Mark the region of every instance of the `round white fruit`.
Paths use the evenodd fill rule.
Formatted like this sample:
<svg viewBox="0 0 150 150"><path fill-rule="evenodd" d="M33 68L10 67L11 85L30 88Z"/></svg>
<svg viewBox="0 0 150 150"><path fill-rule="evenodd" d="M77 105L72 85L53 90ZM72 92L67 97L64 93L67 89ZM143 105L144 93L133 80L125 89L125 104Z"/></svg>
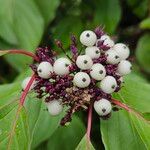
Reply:
<svg viewBox="0 0 150 150"><path fill-rule="evenodd" d="M90 47L87 47L85 50L85 54L91 57L91 59L96 59L100 57L101 53L98 47L94 46Z"/></svg>
<svg viewBox="0 0 150 150"><path fill-rule="evenodd" d="M26 88L28 84L31 79L31 77L26 77L22 82L21 84L22 90L26 90L24 89ZM30 87L29 91L33 89L36 85L36 82L35 79Z"/></svg>
<svg viewBox="0 0 150 150"><path fill-rule="evenodd" d="M120 62L120 58L116 51L115 51L111 49L109 50L104 54L107 56L107 63L112 64L118 64Z"/></svg>
<svg viewBox="0 0 150 150"><path fill-rule="evenodd" d="M118 67L117 72L122 76L126 75L130 73L132 69L132 65L129 61L125 60L122 60L118 65Z"/></svg>
<svg viewBox="0 0 150 150"><path fill-rule="evenodd" d="M80 41L83 45L88 46L93 46L96 42L97 38L95 33L93 31L87 30L85 31L83 31L80 36Z"/></svg>
<svg viewBox="0 0 150 150"><path fill-rule="evenodd" d="M48 111L50 114L50 115L54 116L58 115L62 112L63 108L63 107L60 100L53 100L51 101L47 103L46 103L48 110Z"/></svg>
<svg viewBox="0 0 150 150"><path fill-rule="evenodd" d="M44 79L46 79L50 78L51 73L53 72L53 68L51 64L48 62L44 61L40 63L37 69L37 72L40 77Z"/></svg>
<svg viewBox="0 0 150 150"><path fill-rule="evenodd" d="M102 91L108 94L110 94L114 92L117 86L117 83L115 78L111 76L107 76L101 81L100 86Z"/></svg>
<svg viewBox="0 0 150 150"><path fill-rule="evenodd" d="M110 47L113 47L114 45L114 41L107 35L102 35L100 39L100 41L103 41L103 45Z"/></svg>
<svg viewBox="0 0 150 150"><path fill-rule="evenodd" d="M69 60L66 58L61 58L57 59L54 63L53 68L54 68L54 72L58 75L64 75L69 74L69 67L71 64L70 60Z"/></svg>
<svg viewBox="0 0 150 150"><path fill-rule="evenodd" d="M109 36L105 34L101 36L100 39L102 41L109 39L110 39L110 36Z"/></svg>
<svg viewBox="0 0 150 150"><path fill-rule="evenodd" d="M103 98L99 100L94 102L94 108L97 113L101 116L105 116L111 113L112 109L112 106L110 102L106 99Z"/></svg>
<svg viewBox="0 0 150 150"><path fill-rule="evenodd" d="M92 78L99 81L103 79L106 75L106 71L103 65L99 63L97 63L93 65L91 69L90 74Z"/></svg>
<svg viewBox="0 0 150 150"><path fill-rule="evenodd" d="M130 52L129 48L124 44L122 43L119 43L115 44L113 48L118 54L121 60L124 60L128 58L130 53Z"/></svg>
<svg viewBox="0 0 150 150"><path fill-rule="evenodd" d="M80 55L77 57L76 64L78 67L79 68L83 70L86 70L91 68L93 64L93 62L90 56L86 55Z"/></svg>
<svg viewBox="0 0 150 150"><path fill-rule="evenodd" d="M77 72L79 73L75 74L73 81L73 82L77 87L82 88L88 87L91 81L89 75L87 73L83 72Z"/></svg>

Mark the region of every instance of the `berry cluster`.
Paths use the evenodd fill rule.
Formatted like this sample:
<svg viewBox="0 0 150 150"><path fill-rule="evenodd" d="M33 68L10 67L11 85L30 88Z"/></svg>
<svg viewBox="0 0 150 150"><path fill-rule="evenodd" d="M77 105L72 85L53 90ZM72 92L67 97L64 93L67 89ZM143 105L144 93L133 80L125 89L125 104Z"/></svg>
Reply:
<svg viewBox="0 0 150 150"><path fill-rule="evenodd" d="M85 51L78 50L77 44L77 40L73 34L71 37L71 42L70 49L73 55L69 56L63 47L63 45L60 41L56 41L57 46L65 53L66 57L57 58L56 54L52 50L48 48L38 48L36 52L36 56L40 59L39 64L32 64L31 67L34 72L36 76L35 80L30 89L36 92L38 98L44 98L46 104L48 109L49 113L54 116L60 114L65 106L67 109L66 115L61 119L61 125L65 125L66 123L71 121L71 118L73 113L82 109L86 110L92 104L96 112L103 118L107 118L110 116L112 109L111 94L120 90L123 80L123 76L129 74L131 71L131 63L127 60L126 60L129 56L129 48L125 44L119 43L115 43L109 36L104 33L102 29L98 27L93 31L87 30L81 33L80 38L80 42L84 45ZM27 77L22 83L22 88L25 89L31 77Z"/></svg>

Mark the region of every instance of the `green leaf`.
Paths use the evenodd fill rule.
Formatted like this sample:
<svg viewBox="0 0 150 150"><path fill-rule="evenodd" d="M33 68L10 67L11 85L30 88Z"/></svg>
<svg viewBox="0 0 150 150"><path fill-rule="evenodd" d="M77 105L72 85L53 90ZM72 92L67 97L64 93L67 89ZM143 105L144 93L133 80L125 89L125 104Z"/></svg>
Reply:
<svg viewBox="0 0 150 150"><path fill-rule="evenodd" d="M144 120L139 117L138 117L133 113L128 113L124 110L120 110L119 112L114 112L109 120L101 121L101 129L102 139L105 146L106 150L127 150L125 149L131 150L135 149L139 150L143 150L150 149L149 143L150 144L149 138L150 134L150 124Z"/></svg>
<svg viewBox="0 0 150 150"><path fill-rule="evenodd" d="M45 25L47 26L50 21L54 19L56 11L56 10L58 7L60 3L60 0L45 0L43 1L39 0L35 0L35 2L36 2L43 17L45 21Z"/></svg>
<svg viewBox="0 0 150 150"><path fill-rule="evenodd" d="M121 10L119 2L119 0L106 0L105 2L102 0L97 0L99 1L95 1L95 6L94 21L95 25L99 25L99 24L105 27L105 30L110 33L113 33L115 30L121 18Z"/></svg>
<svg viewBox="0 0 150 150"><path fill-rule="evenodd" d="M145 145L147 149L150 149L150 139L149 141L150 137L150 122L149 122L142 117L138 115L134 114L136 113L131 113L130 116L136 129L136 130L141 138L141 139Z"/></svg>
<svg viewBox="0 0 150 150"><path fill-rule="evenodd" d="M147 18L143 20L140 24L140 28L145 29L150 29L150 18Z"/></svg>
<svg viewBox="0 0 150 150"><path fill-rule="evenodd" d="M150 50L150 44L149 40L150 38L150 34L145 34L145 35L141 37L138 43L136 51L136 56L138 61L141 66L142 69L149 73L150 73L150 54L149 56Z"/></svg>
<svg viewBox="0 0 150 150"><path fill-rule="evenodd" d="M143 1L135 0L127 0L128 5L130 6L134 14L138 16L140 18L141 18L145 17L148 11L149 5L149 0L141 0Z"/></svg>
<svg viewBox="0 0 150 150"><path fill-rule="evenodd" d="M44 21L36 5L33 0L0 0L0 18L1 22L0 27L0 37L1 37L9 43L16 45L16 48L25 49L30 51L34 51L37 46L38 46L42 36L44 29ZM7 59L10 63L13 66L19 71L23 70L26 66L26 64L31 62L31 60L26 57L20 56L15 56L9 55L11 56L6 56Z"/></svg>
<svg viewBox="0 0 150 150"><path fill-rule="evenodd" d="M57 149L61 149L66 150L75 149L78 144L83 136L85 132L85 128L83 124L79 118L75 116L74 116L71 123L67 126L66 127L62 127L58 128L55 132L50 138L49 140L47 149L55 150ZM58 142L59 140L59 144L55 144ZM68 142L69 140L69 144Z"/></svg>
<svg viewBox="0 0 150 150"><path fill-rule="evenodd" d="M143 113L144 118L149 121L150 121L150 113Z"/></svg>
<svg viewBox="0 0 150 150"><path fill-rule="evenodd" d="M0 49L0 56L2 56L8 53L10 52L6 50L5 51L1 51Z"/></svg>
<svg viewBox="0 0 150 150"><path fill-rule="evenodd" d="M87 135L85 135L80 142L76 149L77 150L95 150L91 142L89 141L88 140L86 136Z"/></svg>
<svg viewBox="0 0 150 150"><path fill-rule="evenodd" d="M12 130L12 129L14 122L13 120L15 119L17 108L18 110L18 104L19 88L18 83L13 83L15 84L1 85L0 88L0 92L1 90L0 97L1 101L0 102L0 144L1 142L0 147L1 150L5 149L4 150L11 147L11 149L19 149L24 148L22 149L27 149L29 144L29 135L28 130L27 117L25 114L25 109L21 109L23 110L21 111L17 121L16 122L16 126L15 130ZM14 134L12 134L13 132L11 131L14 131Z"/></svg>
<svg viewBox="0 0 150 150"><path fill-rule="evenodd" d="M122 88L120 92L118 93L113 94L114 97L119 100L125 103L130 106L130 107L135 109L143 113L146 112L150 112L149 102L150 102L149 98L150 96L150 84L148 84L144 81L135 76L136 75L130 74L132 75L128 75L125 79L125 83L124 83Z"/></svg>
<svg viewBox="0 0 150 150"><path fill-rule="evenodd" d="M11 102L15 100L18 100L19 96L21 92L21 88L20 83L14 83L10 84L0 85L0 92L1 90L0 95L0 107L10 103Z"/></svg>
<svg viewBox="0 0 150 150"><path fill-rule="evenodd" d="M26 101L26 109L29 120L29 126L31 138L31 147L34 148L36 147L42 142L49 138L56 130L59 126L60 120L62 117L62 115L56 116L57 117L50 116L48 112L46 110L46 105L40 100L33 99L33 96L28 96L28 99Z"/></svg>
<svg viewBox="0 0 150 150"><path fill-rule="evenodd" d="M26 104L25 106L20 113L13 136L11 137L12 141L10 145L11 149L22 149L35 148L39 144L50 137L55 131L58 128L61 116L61 115L57 117L51 117L47 111L45 109L46 107L42 101L43 100L37 100L33 94L32 95L27 97L26 100ZM0 92L1 90L0 97L1 100L0 103L0 149L6 149L9 144L10 134L13 130L12 129L14 122L16 114L16 112L18 108L18 101L20 96L21 90L20 82L19 82L11 84L3 85L0 86Z"/></svg>
<svg viewBox="0 0 150 150"><path fill-rule="evenodd" d="M68 47L70 43L70 33L72 33L79 36L82 31L83 25L82 27L82 23L79 17L69 17L71 16L63 18L58 23L56 27L55 26L53 30L54 34L54 38L57 39L61 40L62 42L62 44L63 42L65 46Z"/></svg>
<svg viewBox="0 0 150 150"><path fill-rule="evenodd" d="M1 130L0 139L0 149L2 150L11 149L9 148L18 150L21 149L28 149L29 141L29 135L28 130L27 119L25 114L25 110L23 109L21 110L20 115L17 121L15 131L14 129L14 133L11 137L12 131L11 131L13 124L12 120L15 118L15 114L17 109L17 107L13 107L15 108L11 110L11 111L0 119L0 132ZM6 107L5 107L6 109L8 108Z"/></svg>

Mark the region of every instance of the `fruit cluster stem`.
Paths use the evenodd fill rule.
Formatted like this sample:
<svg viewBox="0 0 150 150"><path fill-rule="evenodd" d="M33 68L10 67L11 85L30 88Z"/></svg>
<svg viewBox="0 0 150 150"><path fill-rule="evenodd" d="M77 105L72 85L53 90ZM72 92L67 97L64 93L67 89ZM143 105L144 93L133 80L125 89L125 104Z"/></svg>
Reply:
<svg viewBox="0 0 150 150"><path fill-rule="evenodd" d="M110 100L113 101L111 102L118 106L128 111L131 111L131 109L125 104L115 99Z"/></svg>
<svg viewBox="0 0 150 150"><path fill-rule="evenodd" d="M26 95L27 97L28 91L29 91L31 86L35 79L35 75L34 73L31 77L31 78L25 89L22 94L20 100L20 104L22 107L25 101Z"/></svg>
<svg viewBox="0 0 150 150"><path fill-rule="evenodd" d="M21 109L22 110L25 100L25 99L32 84L35 79L35 75L34 73L31 77L31 78L25 89L22 94L20 100L18 108L16 114L15 119L13 123L12 130L10 133L8 144L7 149L8 150L12 149L11 148L12 139L15 131L16 126L20 113Z"/></svg>
<svg viewBox="0 0 150 150"><path fill-rule="evenodd" d="M88 119L87 128L87 132L86 132L88 140L90 141L91 128L92 124L92 112L93 106L92 103L89 107L88 114Z"/></svg>
<svg viewBox="0 0 150 150"><path fill-rule="evenodd" d="M12 54L21 54L26 55L32 57L35 61L39 62L39 58L34 54L30 52L23 50L17 50L13 49L15 50L7 50L6 49L7 53Z"/></svg>

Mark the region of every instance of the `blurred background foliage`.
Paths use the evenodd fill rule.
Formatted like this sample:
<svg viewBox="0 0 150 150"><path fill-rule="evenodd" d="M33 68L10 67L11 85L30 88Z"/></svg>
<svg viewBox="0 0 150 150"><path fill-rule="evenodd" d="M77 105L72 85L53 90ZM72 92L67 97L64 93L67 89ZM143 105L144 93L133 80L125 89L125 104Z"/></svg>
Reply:
<svg viewBox="0 0 150 150"><path fill-rule="evenodd" d="M56 39L61 39L68 51L70 42L69 37L72 32L78 37L83 30L88 29L93 29L99 25L105 28L103 29L114 38L116 42L123 42L129 45L131 52L131 59L134 65L134 73L144 78L137 81L141 82L148 83L150 79L150 0L82 0L0 0L0 50L11 49L23 49L34 52L38 46L50 46L59 53L61 53L54 45L53 41ZM34 104L38 101L32 102L30 100L26 107L30 108L29 116L31 116L29 130L32 134L33 141L30 144L32 148L56 150L62 148L68 150L75 148L85 133L86 113L79 114L83 121L77 117L75 117L73 122L69 128L62 129L64 128L55 129L59 124L55 121L61 119L59 118L53 120L47 116L45 111L41 111L43 107L41 104ZM0 96L1 99L0 106L4 105L10 98L12 99L20 89L19 84L15 82L12 84L2 85L8 83L12 83L13 81L19 81L31 71L28 71L28 66L32 61L31 59L23 56L8 55L0 59L0 89L2 94ZM94 114L94 121L96 122L92 130L92 137L93 145L98 149L104 149L100 134L96 134L99 132L99 119ZM16 103L12 105L8 105L6 110L4 113L0 108L0 113L7 114L12 110ZM147 104L146 105L139 107L137 103L132 105L143 110ZM6 141L2 140L7 136L5 134L0 140L4 145ZM149 113L144 112L146 117L150 118ZM0 124L4 126L9 123L7 121ZM12 117L15 111L13 111L7 119ZM105 137L104 138L103 143L107 144ZM149 89L145 86L144 85L145 91ZM47 126L53 121L53 125ZM142 87L139 91L140 93L142 91ZM136 86L131 89L135 90ZM48 128L50 132L46 132ZM24 112L21 113L24 117ZM4 117L1 114L1 119ZM17 149L20 149L20 144ZM143 150L144 148L138 145ZM106 147L108 149L114 149ZM138 86L143 86L139 84ZM146 97L148 102L148 97ZM108 132L104 130L103 132ZM39 130L40 128L44 129ZM28 105L32 103L32 105ZM34 111L30 110L34 109ZM120 116L122 116L121 112ZM106 123L102 123L102 125ZM82 145L78 147L84 146Z"/></svg>

